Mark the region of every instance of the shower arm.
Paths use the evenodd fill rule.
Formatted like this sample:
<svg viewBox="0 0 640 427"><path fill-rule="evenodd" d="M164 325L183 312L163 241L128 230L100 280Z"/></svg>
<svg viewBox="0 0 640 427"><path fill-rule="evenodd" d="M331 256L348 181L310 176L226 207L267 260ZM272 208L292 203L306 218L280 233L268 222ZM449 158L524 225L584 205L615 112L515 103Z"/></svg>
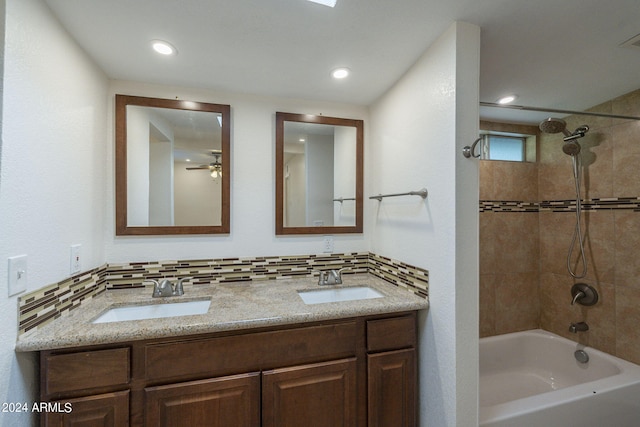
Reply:
<svg viewBox="0 0 640 427"><path fill-rule="evenodd" d="M545 108L515 105L508 105L486 102L481 102L478 104L482 107L502 108L520 110L542 112L548 112L580 115L601 117L622 119L629 120L640 120L640 117L636 116L617 115L613 114L581 111L559 109Z"/></svg>

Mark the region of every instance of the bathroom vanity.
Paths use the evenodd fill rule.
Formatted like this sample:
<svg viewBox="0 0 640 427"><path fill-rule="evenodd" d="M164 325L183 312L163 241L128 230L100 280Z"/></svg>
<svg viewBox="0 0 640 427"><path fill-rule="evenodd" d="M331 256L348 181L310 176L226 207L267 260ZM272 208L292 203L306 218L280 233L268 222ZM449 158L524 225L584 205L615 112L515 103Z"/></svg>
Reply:
<svg viewBox="0 0 640 427"><path fill-rule="evenodd" d="M50 412L42 415L42 425L104 426L278 426L414 426L416 421L416 378L417 310L427 307L427 301L368 275L363 275L372 287L383 294L383 298L311 305L304 304L290 283L239 285L216 285L209 314L94 325L89 321L113 303L113 291L97 298L89 312L58 320L65 322L76 316L70 335L86 333L86 337L69 337L63 348L45 348L42 331L22 343L24 349L34 345L40 347L40 401L59 403L59 408L72 407L71 411ZM245 302L247 321L215 321L216 311L228 310L228 296L236 292L236 306L249 287L251 291ZM128 329L138 329L137 340L122 332ZM268 288L274 301L273 306L263 301ZM283 321L274 321L274 312L279 312ZM203 292L188 287L184 294ZM70 345L73 340L91 345ZM209 333L201 327L209 321ZM263 307L251 306L260 301ZM288 315L282 312L287 305Z"/></svg>

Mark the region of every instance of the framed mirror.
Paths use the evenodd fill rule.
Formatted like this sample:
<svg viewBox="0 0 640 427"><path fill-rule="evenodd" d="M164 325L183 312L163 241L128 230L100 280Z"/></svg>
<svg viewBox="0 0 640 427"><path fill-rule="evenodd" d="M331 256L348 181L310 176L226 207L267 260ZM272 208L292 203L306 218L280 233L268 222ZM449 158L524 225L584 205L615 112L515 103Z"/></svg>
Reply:
<svg viewBox="0 0 640 427"><path fill-rule="evenodd" d="M116 95L115 130L116 148L116 235L228 234L230 229L230 106L226 105L121 95Z"/></svg>
<svg viewBox="0 0 640 427"><path fill-rule="evenodd" d="M363 221L363 121L359 120L300 114L276 112L276 235L310 234L362 233Z"/></svg>

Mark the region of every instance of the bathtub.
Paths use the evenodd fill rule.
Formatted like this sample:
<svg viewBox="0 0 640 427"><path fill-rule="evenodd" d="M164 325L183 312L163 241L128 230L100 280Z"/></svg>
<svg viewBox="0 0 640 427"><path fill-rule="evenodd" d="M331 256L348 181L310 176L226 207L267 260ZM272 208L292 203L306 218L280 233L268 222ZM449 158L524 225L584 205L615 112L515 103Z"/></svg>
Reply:
<svg viewBox="0 0 640 427"><path fill-rule="evenodd" d="M589 347L585 347L554 334L540 330L527 331L480 339L480 425L487 427L598 427L602 426L623 427L640 427L640 366L631 363ZM573 355L577 349L585 350L589 357L588 363L579 363Z"/></svg>

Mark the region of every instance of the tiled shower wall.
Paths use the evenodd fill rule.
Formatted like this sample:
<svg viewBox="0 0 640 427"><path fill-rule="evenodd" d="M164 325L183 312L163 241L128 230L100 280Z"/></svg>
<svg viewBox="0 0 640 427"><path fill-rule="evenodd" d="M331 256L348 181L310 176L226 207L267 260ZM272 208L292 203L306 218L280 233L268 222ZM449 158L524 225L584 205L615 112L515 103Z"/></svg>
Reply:
<svg viewBox="0 0 640 427"><path fill-rule="evenodd" d="M481 203L480 228L480 337L539 328L539 234L538 205L537 164L496 161L480 161L480 197Z"/></svg>
<svg viewBox="0 0 640 427"><path fill-rule="evenodd" d="M481 267L481 337L539 327L640 364L640 334L637 330L640 320L640 164L640 121L581 116L565 117L570 130L587 123L591 128L586 137L581 139L583 166L582 195L586 209L582 216L587 231L585 237L589 271L584 279L572 279L566 269L566 254L571 241L575 218L570 201L575 195L570 157L561 151L562 138L558 135L540 134L538 164L523 164L504 162L481 162L481 210L492 200L525 200L537 191L538 213L529 212L484 212L480 213ZM594 107L592 111L624 115L640 116L640 90ZM571 306L570 288L576 281L593 285L600 294L600 301L593 307ZM538 282L514 282L507 280L523 273L523 280L533 280L534 273L524 274L536 261L538 265ZM591 330L576 335L569 332L569 323L587 321ZM514 186L529 188L531 192L518 193ZM531 253L532 259L525 261L526 253Z"/></svg>

